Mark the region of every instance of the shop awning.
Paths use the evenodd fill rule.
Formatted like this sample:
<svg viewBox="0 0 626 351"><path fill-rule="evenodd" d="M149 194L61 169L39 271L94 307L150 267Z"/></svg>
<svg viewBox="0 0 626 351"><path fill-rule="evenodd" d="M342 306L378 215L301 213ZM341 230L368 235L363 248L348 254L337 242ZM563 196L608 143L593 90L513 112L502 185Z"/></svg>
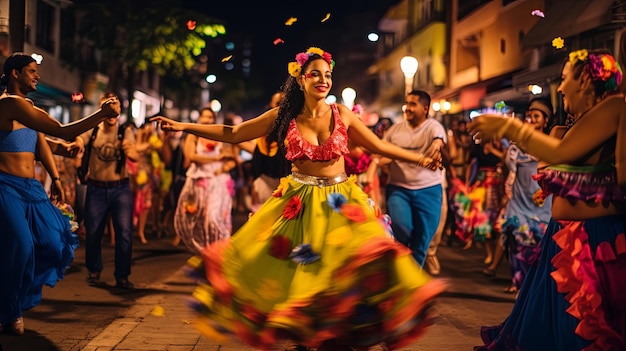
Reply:
<svg viewBox="0 0 626 351"><path fill-rule="evenodd" d="M45 106L68 105L73 104L72 97L71 93L67 92L39 82L37 85L37 90L28 94L27 97L31 99L38 106Z"/></svg>
<svg viewBox="0 0 626 351"><path fill-rule="evenodd" d="M570 37L609 23L611 19L611 13L610 9L615 0L558 0L553 2L551 6L544 11L545 17L540 19L529 31L521 42L522 46L539 46L550 43L554 38L559 37L565 38Z"/></svg>

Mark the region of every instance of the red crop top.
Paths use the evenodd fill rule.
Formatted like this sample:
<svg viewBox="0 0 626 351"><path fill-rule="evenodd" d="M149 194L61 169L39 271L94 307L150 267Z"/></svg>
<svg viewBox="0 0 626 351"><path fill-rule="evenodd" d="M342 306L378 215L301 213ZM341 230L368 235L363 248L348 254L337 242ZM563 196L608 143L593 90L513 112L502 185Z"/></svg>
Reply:
<svg viewBox="0 0 626 351"><path fill-rule="evenodd" d="M341 119L337 106L335 104L331 104L332 113L334 121L334 129L329 138L324 141L320 146L313 145L301 136L296 124L295 119L291 120L285 139L286 153L285 157L290 161L307 158L313 161L329 161L333 159L338 158L345 154L349 153L348 144L347 130Z"/></svg>

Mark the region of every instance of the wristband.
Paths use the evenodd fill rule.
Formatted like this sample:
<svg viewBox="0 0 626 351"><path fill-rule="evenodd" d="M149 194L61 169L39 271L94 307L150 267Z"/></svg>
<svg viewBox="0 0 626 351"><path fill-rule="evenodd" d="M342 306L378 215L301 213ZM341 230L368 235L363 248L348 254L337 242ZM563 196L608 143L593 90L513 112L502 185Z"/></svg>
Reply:
<svg viewBox="0 0 626 351"><path fill-rule="evenodd" d="M59 181L62 179L59 177L52 177L52 180L53 182L58 180Z"/></svg>

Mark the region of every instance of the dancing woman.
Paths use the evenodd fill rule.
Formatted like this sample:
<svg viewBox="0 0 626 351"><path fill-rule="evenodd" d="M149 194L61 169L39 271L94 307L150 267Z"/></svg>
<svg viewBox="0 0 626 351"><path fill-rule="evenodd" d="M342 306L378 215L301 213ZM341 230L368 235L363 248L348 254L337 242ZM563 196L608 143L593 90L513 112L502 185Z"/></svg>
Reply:
<svg viewBox="0 0 626 351"><path fill-rule="evenodd" d="M492 115L482 115L473 120L470 129L484 139L496 139L506 137L540 160L549 164L536 178L545 193L552 194L552 217L540 246L540 256L528 272L511 313L501 326L482 329L481 335L485 344L475 350L626 350L626 267L626 238L624 232L624 217L626 213L626 104L618 89L622 76L621 69L609 52L604 50L589 51L585 49L571 52L562 69L562 80L558 88L563 97L565 111L573 116L573 122L566 129L554 128L549 136L516 119Z"/></svg>
<svg viewBox="0 0 626 351"><path fill-rule="evenodd" d="M434 168L439 166L440 162L382 141L366 127L352 111L343 105L329 105L324 101L332 86L333 61L330 54L313 47L296 55L296 61L288 64L289 76L283 87L285 97L279 106L237 126L179 123L163 117L156 118L165 130L183 130L207 138L230 143L238 143L267 135L286 149L286 157L293 162L291 175L283 178L273 194L231 239L216 242L204 249L203 256L208 284L201 284L195 292L196 308L202 317L198 328L208 335L234 334L253 347L268 349L283 338L320 350L350 350L350 346L362 349L383 342L393 349L415 340L430 322L429 313L432 299L444 289L444 283L429 278L415 262L409 249L389 237L368 203L367 196L357 184L355 176L348 177L345 173L344 155L348 153L348 138L372 152Z"/></svg>

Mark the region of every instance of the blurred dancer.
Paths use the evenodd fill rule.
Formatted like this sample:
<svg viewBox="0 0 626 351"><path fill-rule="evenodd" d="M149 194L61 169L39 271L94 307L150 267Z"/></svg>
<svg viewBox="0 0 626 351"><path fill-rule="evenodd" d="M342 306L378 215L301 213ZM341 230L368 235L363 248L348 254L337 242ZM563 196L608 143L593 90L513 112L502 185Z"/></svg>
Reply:
<svg viewBox="0 0 626 351"><path fill-rule="evenodd" d="M185 158L189 160L190 165L186 173L186 180L181 192L174 217L174 227L177 234L190 250L198 254L206 245L230 237L232 229L232 218L231 213L233 204L234 184L229 172L236 167L236 155L223 151L223 143L203 138L190 134L185 137L184 152ZM209 108L202 108L197 122L201 125L211 124L215 122L215 113Z"/></svg>
<svg viewBox="0 0 626 351"><path fill-rule="evenodd" d="M626 344L626 242L624 218L626 214L626 104L618 89L622 78L621 68L607 50L583 50L571 52L562 69L562 80L557 90L563 97L563 105L566 112L573 116L572 123L565 128L553 128L550 137L517 119L483 114L472 121L470 129L485 140L507 138L532 155L548 164L536 178L543 191L552 195L552 218L541 243L540 254L525 278L512 312L502 325L480 330L485 345L476 350L625 350Z"/></svg>

